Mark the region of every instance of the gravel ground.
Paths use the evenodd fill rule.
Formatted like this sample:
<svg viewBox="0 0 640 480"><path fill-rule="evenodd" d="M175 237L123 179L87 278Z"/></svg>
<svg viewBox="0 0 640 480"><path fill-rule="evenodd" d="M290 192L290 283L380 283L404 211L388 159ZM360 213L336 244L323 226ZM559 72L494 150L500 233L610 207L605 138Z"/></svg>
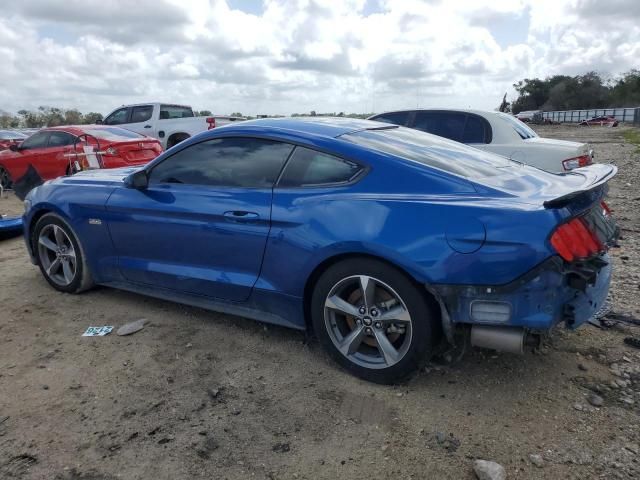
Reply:
<svg viewBox="0 0 640 480"><path fill-rule="evenodd" d="M220 478L239 479L400 478L474 479L474 459L492 460L503 465L509 478L640 478L640 352L622 343L625 336L640 335L640 328L618 323L602 330L588 325L573 333L560 330L540 351L519 356L474 350L453 367L430 366L403 385L388 387L364 383L344 373L328 360L315 341L307 342L302 333L104 288L73 296L54 292L28 261L21 238L0 242L0 478L74 480ZM558 126L539 128L543 136L592 141L599 161L616 163L621 170L612 183L609 202L623 229L622 247L612 250L616 262L612 295L613 311L640 317L638 251L640 231L639 153L620 136L624 128L585 128ZM143 317L150 321L143 330L131 336L80 337L87 326L120 325ZM15 198L0 199L0 211L20 213L22 207Z"/></svg>

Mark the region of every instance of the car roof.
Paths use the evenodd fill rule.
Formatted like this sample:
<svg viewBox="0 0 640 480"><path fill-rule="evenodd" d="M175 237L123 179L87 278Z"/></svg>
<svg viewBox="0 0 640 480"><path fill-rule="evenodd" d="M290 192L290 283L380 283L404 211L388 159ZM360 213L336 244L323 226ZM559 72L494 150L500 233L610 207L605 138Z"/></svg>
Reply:
<svg viewBox="0 0 640 480"><path fill-rule="evenodd" d="M227 132L245 130L250 126L253 131L256 127L265 129L265 132L277 130L285 132L291 132L331 138L335 138L345 134L365 130L385 128L397 128L397 126L385 124L382 126L380 122L358 119L338 117L287 117L283 118L272 118L251 120L225 126L211 130L210 132L219 132L223 130Z"/></svg>

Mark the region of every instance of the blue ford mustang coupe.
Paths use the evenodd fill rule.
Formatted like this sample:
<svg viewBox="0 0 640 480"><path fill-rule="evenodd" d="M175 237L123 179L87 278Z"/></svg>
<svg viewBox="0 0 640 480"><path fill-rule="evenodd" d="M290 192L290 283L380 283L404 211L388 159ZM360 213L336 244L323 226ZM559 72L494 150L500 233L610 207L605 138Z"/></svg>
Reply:
<svg viewBox="0 0 640 480"><path fill-rule="evenodd" d="M393 382L411 372L443 346L470 340L472 345L519 352L527 342L562 322L572 329L587 320L605 302L612 272L606 246L614 240L616 228L604 200L608 180L617 172L614 166L594 165L561 175L554 175L423 132L370 121L319 119L272 119L244 122L202 133L175 146L143 168L89 171L51 181L34 189L25 200L24 231L29 253L53 288L74 294L100 284L299 329L311 329L334 359L353 374L377 382Z"/></svg>

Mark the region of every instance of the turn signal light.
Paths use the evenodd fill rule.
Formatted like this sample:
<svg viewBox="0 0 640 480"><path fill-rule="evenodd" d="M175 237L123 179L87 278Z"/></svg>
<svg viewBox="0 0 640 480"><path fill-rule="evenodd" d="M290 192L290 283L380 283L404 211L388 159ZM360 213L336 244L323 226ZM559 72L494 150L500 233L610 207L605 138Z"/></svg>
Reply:
<svg viewBox="0 0 640 480"><path fill-rule="evenodd" d="M565 260L569 262L576 260L587 258L605 250L604 246L600 241L594 232L589 229L587 224L580 218L574 218L574 219L558 227L552 235L550 240L552 245L559 255Z"/></svg>
<svg viewBox="0 0 640 480"><path fill-rule="evenodd" d="M576 157L565 160L562 162L564 170L568 171L576 168L583 167L589 165L593 163L592 157L589 155L584 155Z"/></svg>

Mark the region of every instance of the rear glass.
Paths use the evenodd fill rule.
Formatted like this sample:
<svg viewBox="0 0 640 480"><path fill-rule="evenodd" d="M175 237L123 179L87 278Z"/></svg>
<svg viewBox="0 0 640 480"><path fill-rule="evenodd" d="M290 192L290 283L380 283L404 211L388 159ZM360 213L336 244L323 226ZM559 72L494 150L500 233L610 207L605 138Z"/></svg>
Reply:
<svg viewBox="0 0 640 480"><path fill-rule="evenodd" d="M101 139L112 141L128 141L145 138L144 136L129 130L117 127L113 127L103 126L104 127L96 128L86 129L86 133Z"/></svg>
<svg viewBox="0 0 640 480"><path fill-rule="evenodd" d="M11 131L0 131L0 140L25 139L27 136L19 132Z"/></svg>
<svg viewBox="0 0 640 480"><path fill-rule="evenodd" d="M512 127L518 134L522 139L535 138L538 136L534 131L520 120L510 115L502 113L497 113L498 116Z"/></svg>
<svg viewBox="0 0 640 480"><path fill-rule="evenodd" d="M518 164L506 158L488 153L412 129L398 127L381 130L365 130L344 135L340 138L371 149L422 164L470 179L477 179L500 175L500 168L510 167Z"/></svg>

